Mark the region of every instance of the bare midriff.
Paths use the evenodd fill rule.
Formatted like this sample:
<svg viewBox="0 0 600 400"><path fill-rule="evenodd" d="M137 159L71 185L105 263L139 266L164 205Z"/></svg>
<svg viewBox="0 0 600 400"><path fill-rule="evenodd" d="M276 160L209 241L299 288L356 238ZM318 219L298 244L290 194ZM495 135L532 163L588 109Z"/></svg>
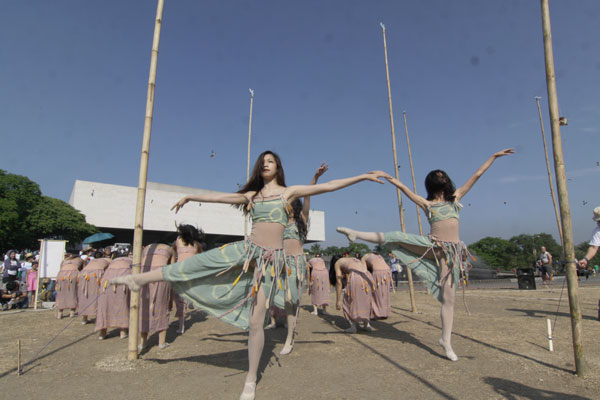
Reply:
<svg viewBox="0 0 600 400"><path fill-rule="evenodd" d="M285 239L283 242L283 246L285 254L288 255L292 256L299 255L303 255L304 253L302 242L296 239Z"/></svg>
<svg viewBox="0 0 600 400"><path fill-rule="evenodd" d="M433 222L431 225L431 235L436 239L440 241L447 242L453 242L455 243L460 242L459 235L459 223L458 219L454 218L449 218L449 219Z"/></svg>
<svg viewBox="0 0 600 400"><path fill-rule="evenodd" d="M251 241L262 247L280 249L283 247L283 235L285 228L282 224L273 222L256 222L258 223L253 223L250 238Z"/></svg>

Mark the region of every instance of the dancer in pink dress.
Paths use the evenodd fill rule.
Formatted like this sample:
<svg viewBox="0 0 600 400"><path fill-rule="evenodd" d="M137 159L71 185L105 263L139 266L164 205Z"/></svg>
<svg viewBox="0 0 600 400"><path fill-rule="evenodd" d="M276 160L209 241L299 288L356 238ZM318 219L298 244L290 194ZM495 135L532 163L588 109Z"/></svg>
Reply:
<svg viewBox="0 0 600 400"><path fill-rule="evenodd" d="M88 317L97 315L97 299L101 291L101 279L111 260L107 258L103 258L103 253L97 252L94 258L79 272L77 288L78 305L77 310L78 315L82 317L82 324L88 324Z"/></svg>
<svg viewBox="0 0 600 400"><path fill-rule="evenodd" d="M166 342L166 332L169 325L169 302L171 287L168 282L163 281L151 283L143 287L140 291L140 321L139 328L141 339L140 347L145 349L147 342L148 336L158 331L158 345L161 350L169 346ZM169 245L156 243L147 246L143 249L141 272L149 272L163 267L175 259L174 250Z"/></svg>
<svg viewBox="0 0 600 400"><path fill-rule="evenodd" d="M101 281L101 295L98 299L96 320L95 331L99 332L99 339L105 339L108 328L116 328L120 329L120 336L122 339L127 337L127 330L129 326L129 307L130 293L129 288L125 285L112 286L108 284L108 281L113 278L131 275L131 269L132 259L128 257L120 257L112 260L105 271Z"/></svg>
<svg viewBox="0 0 600 400"><path fill-rule="evenodd" d="M373 292L373 315L374 319L387 319L391 313L390 296L390 290L393 290L392 277L391 270L381 255L373 253L367 253L362 258L363 263L367 266L368 270L372 271L372 275L375 283L375 289Z"/></svg>
<svg viewBox="0 0 600 400"><path fill-rule="evenodd" d="M356 333L357 329L355 325L360 324L363 329L367 331L373 331L369 322L372 316L373 293L376 289L373 277L363 262L357 258L341 257L336 256L331 261L332 267L335 271L336 285L336 310L343 310L345 318L349 321L351 326L344 332L351 333ZM342 288L342 283L344 274L346 277L346 287ZM343 288L343 305L342 302L342 290Z"/></svg>
<svg viewBox="0 0 600 400"><path fill-rule="evenodd" d="M329 278L329 273L323 260L320 254L316 254L315 257L310 260L307 265L307 269L308 291L311 296L311 302L313 306L313 310L310 314L318 315L318 308L321 307L324 314L327 314L327 307L329 304L329 289L330 285Z"/></svg>
<svg viewBox="0 0 600 400"><path fill-rule="evenodd" d="M56 282L56 296L55 307L57 311L57 318L59 319L63 317L63 309L70 309L70 318L74 317L77 306L77 280L78 274L84 262L77 256L67 254L67 256L61 264L60 270L57 275Z"/></svg>
<svg viewBox="0 0 600 400"><path fill-rule="evenodd" d="M175 262L182 262L197 254L202 252L202 247L201 243L204 239L204 235L203 231L198 229L191 225L180 224L178 228L179 235L173 245L173 248L175 252ZM177 333L183 334L185 330L185 317L187 305L187 302L180 297L175 290L172 290L171 295L176 307L176 316L179 320L179 326Z"/></svg>

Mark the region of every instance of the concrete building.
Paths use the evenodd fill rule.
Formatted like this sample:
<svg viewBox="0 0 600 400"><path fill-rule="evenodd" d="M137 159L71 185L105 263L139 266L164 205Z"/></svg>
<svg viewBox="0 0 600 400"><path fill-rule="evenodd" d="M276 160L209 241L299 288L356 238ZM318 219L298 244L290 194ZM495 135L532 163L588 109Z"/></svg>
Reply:
<svg viewBox="0 0 600 400"><path fill-rule="evenodd" d="M200 228L205 232L207 249L244 238L244 218L242 212L233 207L225 204L189 202L176 214L169 208L184 196L215 192L207 190L148 182L146 192L143 243L147 244L157 241L176 230L176 224L190 224ZM70 198L69 203L86 216L86 221L98 227L100 231L112 233L116 237L110 242L121 243L133 243L133 235L137 194L137 187L125 186L76 180ZM324 211L311 210L307 242L325 241ZM247 223L250 231L251 223Z"/></svg>

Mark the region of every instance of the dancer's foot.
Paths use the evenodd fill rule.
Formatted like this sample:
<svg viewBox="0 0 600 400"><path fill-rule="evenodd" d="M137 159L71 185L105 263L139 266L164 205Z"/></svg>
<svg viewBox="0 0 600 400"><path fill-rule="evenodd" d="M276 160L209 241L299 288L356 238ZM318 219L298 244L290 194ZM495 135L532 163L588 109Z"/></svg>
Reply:
<svg viewBox="0 0 600 400"><path fill-rule="evenodd" d="M311 315L318 315L318 313L315 309L315 311L310 312Z"/></svg>
<svg viewBox="0 0 600 400"><path fill-rule="evenodd" d="M336 231L343 234L347 236L348 239L351 243L355 241L356 239L356 233L354 230L344 227L338 227L337 226Z"/></svg>
<svg viewBox="0 0 600 400"><path fill-rule="evenodd" d="M445 343L442 338L439 341L440 347L441 345L444 349L446 353L447 358L452 361L457 361L458 359L457 355L454 352L452 348L449 344L447 346Z"/></svg>
<svg viewBox="0 0 600 400"><path fill-rule="evenodd" d="M120 339L124 339L128 337L128 334L126 333L121 333L120 335Z"/></svg>
<svg viewBox="0 0 600 400"><path fill-rule="evenodd" d="M175 332L177 333L180 334L183 334L185 330L186 329L183 328L179 329Z"/></svg>
<svg viewBox="0 0 600 400"><path fill-rule="evenodd" d="M63 317L62 311L58 311L60 312L57 312L56 317L58 319L62 319Z"/></svg>
<svg viewBox="0 0 600 400"><path fill-rule="evenodd" d="M69 316L70 318L74 318L76 314L75 315L75 311L70 311Z"/></svg>
<svg viewBox="0 0 600 400"><path fill-rule="evenodd" d="M364 324L362 327L362 329L368 332L373 332L374 330L370 324L370 323L367 322L365 326Z"/></svg>
<svg viewBox="0 0 600 400"><path fill-rule="evenodd" d="M246 382L242 393L240 396L240 400L254 400L255 396L256 387L256 383L254 382Z"/></svg>
<svg viewBox="0 0 600 400"><path fill-rule="evenodd" d="M134 292L138 292L140 290L141 286L137 284L134 280L132 275L127 275L125 276L120 276L113 278L109 280L109 284L113 285L117 285L122 284L127 286L130 290Z"/></svg>
<svg viewBox="0 0 600 400"><path fill-rule="evenodd" d="M167 348L170 344L166 342L162 344L160 344L158 345L159 349L163 349Z"/></svg>
<svg viewBox="0 0 600 400"><path fill-rule="evenodd" d="M343 331L346 333L356 333L357 331L356 325L353 322L350 327Z"/></svg>
<svg viewBox="0 0 600 400"><path fill-rule="evenodd" d="M283 348L280 352L280 355L286 355L291 353L293 349L293 340L290 344L286 343L285 343Z"/></svg>
<svg viewBox="0 0 600 400"><path fill-rule="evenodd" d="M105 338L105 336L100 334L98 337L99 340L104 340Z"/></svg>

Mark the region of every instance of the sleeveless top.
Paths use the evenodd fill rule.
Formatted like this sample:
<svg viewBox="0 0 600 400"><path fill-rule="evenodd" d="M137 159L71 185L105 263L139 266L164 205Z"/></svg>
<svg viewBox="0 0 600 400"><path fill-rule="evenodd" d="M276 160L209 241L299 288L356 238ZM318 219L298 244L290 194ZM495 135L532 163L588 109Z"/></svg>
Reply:
<svg viewBox="0 0 600 400"><path fill-rule="evenodd" d="M295 222L291 222L287 224L283 234L283 239L285 240L290 239L294 239L299 241L300 242L304 242L304 239L301 238L298 230L297 225Z"/></svg>
<svg viewBox="0 0 600 400"><path fill-rule="evenodd" d="M433 204L428 208L428 220L430 224L436 222L453 218L459 219L459 212L462 207L461 203L455 202L443 202L439 203Z"/></svg>
<svg viewBox="0 0 600 400"><path fill-rule="evenodd" d="M325 263L322 258L316 257L309 260L309 263L313 269L314 270L322 270L327 271L327 269L325 265Z"/></svg>
<svg viewBox="0 0 600 400"><path fill-rule="evenodd" d="M284 227L288 225L288 215L284 200L281 194L278 194L276 198L268 199L275 196L272 196L263 197L262 200L251 203L251 209L250 213L253 223L265 222L268 223L278 223L284 226Z"/></svg>

